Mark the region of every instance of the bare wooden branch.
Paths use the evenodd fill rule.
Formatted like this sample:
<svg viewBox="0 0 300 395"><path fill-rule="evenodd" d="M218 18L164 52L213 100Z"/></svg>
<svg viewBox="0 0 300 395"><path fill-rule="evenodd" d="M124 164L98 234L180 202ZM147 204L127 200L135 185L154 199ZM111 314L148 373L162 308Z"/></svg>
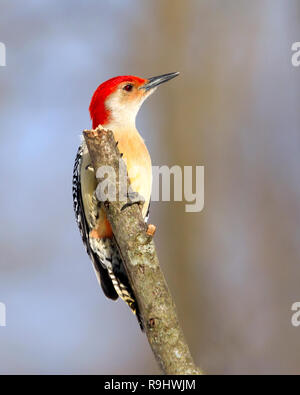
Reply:
<svg viewBox="0 0 300 395"><path fill-rule="evenodd" d="M161 369L166 374L192 374L197 375L202 373L200 369L195 366L178 320L175 305L160 267L152 235L154 227L150 232L142 217L141 210L137 204L131 205L122 210L124 202L118 200L119 180L119 160L121 156L112 132L99 128L94 130L84 131L84 135L94 169L98 169L103 166L111 166L114 170L117 177L116 181L117 197L116 201L107 201L104 205L106 214L110 223L132 287L140 310L148 340Z"/></svg>

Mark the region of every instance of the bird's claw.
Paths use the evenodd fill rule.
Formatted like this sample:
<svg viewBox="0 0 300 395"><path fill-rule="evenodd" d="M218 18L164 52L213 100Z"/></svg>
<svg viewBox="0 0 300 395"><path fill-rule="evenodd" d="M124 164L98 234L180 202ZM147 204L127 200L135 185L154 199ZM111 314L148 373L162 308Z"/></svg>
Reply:
<svg viewBox="0 0 300 395"><path fill-rule="evenodd" d="M155 233L156 229L156 226L152 224L149 224L147 228L147 232L146 230L147 235L148 235L153 237Z"/></svg>
<svg viewBox="0 0 300 395"><path fill-rule="evenodd" d="M89 164L85 167L85 171L86 170L93 172L94 172L94 169L92 165L90 164Z"/></svg>
<svg viewBox="0 0 300 395"><path fill-rule="evenodd" d="M122 211L128 207L133 206L131 205L137 204L140 206L142 206L144 204L145 200L140 194L136 192L131 191L127 194L129 201L126 203L125 203L121 209L121 211Z"/></svg>

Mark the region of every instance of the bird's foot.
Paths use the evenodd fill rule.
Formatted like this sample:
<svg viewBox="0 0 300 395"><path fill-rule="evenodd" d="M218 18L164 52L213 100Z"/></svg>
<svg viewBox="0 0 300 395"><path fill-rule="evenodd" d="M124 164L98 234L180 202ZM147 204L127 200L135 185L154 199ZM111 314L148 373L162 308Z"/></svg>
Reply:
<svg viewBox="0 0 300 395"><path fill-rule="evenodd" d="M143 197L143 196L136 192L131 191L127 194L129 201L126 203L125 203L121 209L121 211L122 211L127 208L135 204L137 204L142 207L145 201Z"/></svg>
<svg viewBox="0 0 300 395"><path fill-rule="evenodd" d="M146 232L148 234L146 235L153 236L154 236L154 235L156 231L156 226L152 224L149 224Z"/></svg>
<svg viewBox="0 0 300 395"><path fill-rule="evenodd" d="M85 170L87 170L93 172L94 172L94 168L93 168L92 164L88 164L85 168Z"/></svg>

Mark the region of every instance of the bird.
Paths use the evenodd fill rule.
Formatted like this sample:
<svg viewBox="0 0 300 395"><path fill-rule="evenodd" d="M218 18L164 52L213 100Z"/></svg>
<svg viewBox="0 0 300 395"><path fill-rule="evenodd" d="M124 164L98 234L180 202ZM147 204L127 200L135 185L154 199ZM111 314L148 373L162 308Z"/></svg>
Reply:
<svg viewBox="0 0 300 395"><path fill-rule="evenodd" d="M151 158L144 141L136 127L136 116L143 102L163 83L179 75L178 71L149 78L142 78L131 75L113 77L99 85L92 97L89 108L93 129L100 127L111 130L127 166L127 170L132 189L141 197L143 201L141 209L144 220L148 221L152 183L152 169ZM130 285L123 262L117 247L111 227L105 215L102 203L98 201L95 192L97 181L91 163L91 159L86 144L83 138L76 155L73 171L73 181L72 185L73 203L76 220L82 239L92 263L97 278L106 297L115 300L119 297L127 303L133 313L137 315L138 321L143 330L143 325L134 293Z"/></svg>

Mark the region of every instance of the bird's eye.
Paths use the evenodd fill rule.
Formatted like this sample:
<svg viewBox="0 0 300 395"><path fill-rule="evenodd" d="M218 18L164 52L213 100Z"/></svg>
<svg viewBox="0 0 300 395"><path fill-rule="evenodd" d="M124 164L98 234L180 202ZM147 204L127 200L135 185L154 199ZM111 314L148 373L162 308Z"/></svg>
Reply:
<svg viewBox="0 0 300 395"><path fill-rule="evenodd" d="M126 84L128 85L125 85L123 89L127 91L128 92L132 91L133 87L134 86L130 84Z"/></svg>

